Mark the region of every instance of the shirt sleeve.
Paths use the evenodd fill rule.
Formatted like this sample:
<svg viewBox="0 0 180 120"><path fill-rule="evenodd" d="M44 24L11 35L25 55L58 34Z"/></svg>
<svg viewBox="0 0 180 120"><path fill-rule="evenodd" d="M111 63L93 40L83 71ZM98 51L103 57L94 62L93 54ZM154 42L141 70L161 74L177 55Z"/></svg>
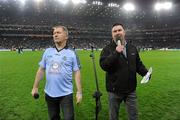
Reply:
<svg viewBox="0 0 180 120"><path fill-rule="evenodd" d="M81 70L80 69L81 67L79 58L77 54L76 53L77 52L73 52L75 53L73 58L73 71Z"/></svg>
<svg viewBox="0 0 180 120"><path fill-rule="evenodd" d="M39 66L45 69L46 69L46 59L47 49L43 54L41 61L39 62Z"/></svg>

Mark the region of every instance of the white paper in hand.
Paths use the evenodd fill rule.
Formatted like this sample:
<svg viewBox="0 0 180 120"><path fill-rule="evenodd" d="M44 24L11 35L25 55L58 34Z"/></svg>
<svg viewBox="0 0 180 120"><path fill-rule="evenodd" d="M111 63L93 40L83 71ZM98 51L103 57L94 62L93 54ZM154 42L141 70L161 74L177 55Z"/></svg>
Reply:
<svg viewBox="0 0 180 120"><path fill-rule="evenodd" d="M150 67L147 73L143 78L141 81L141 84L146 83L148 82L152 73L152 67Z"/></svg>

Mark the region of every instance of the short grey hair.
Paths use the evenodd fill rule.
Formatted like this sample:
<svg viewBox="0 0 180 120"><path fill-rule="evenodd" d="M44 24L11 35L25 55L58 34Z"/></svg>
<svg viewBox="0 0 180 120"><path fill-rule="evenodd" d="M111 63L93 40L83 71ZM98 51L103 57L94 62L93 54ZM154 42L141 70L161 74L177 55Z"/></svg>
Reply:
<svg viewBox="0 0 180 120"><path fill-rule="evenodd" d="M55 27L54 25L53 30L58 28L62 28L66 33L67 37L69 34L67 27L60 25L56 26Z"/></svg>

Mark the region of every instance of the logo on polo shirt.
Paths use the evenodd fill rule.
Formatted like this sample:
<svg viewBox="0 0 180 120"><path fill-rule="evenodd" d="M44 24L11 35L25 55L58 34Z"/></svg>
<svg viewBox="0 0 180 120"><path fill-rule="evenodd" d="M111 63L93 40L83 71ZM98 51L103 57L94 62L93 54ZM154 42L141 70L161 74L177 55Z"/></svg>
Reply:
<svg viewBox="0 0 180 120"><path fill-rule="evenodd" d="M55 62L52 66L53 69L58 69L59 65L56 63Z"/></svg>
<svg viewBox="0 0 180 120"><path fill-rule="evenodd" d="M55 61L51 61L49 71L49 73L55 74L60 73L60 64L59 63Z"/></svg>
<svg viewBox="0 0 180 120"><path fill-rule="evenodd" d="M67 59L67 57L65 56L62 58L65 62Z"/></svg>

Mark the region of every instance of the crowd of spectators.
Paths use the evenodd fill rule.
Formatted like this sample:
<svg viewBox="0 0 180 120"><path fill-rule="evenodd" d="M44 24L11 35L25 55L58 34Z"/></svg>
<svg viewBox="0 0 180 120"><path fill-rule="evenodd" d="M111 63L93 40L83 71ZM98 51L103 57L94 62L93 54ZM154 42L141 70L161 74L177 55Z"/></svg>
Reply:
<svg viewBox="0 0 180 120"><path fill-rule="evenodd" d="M20 45L27 49L43 49L48 47L53 46L52 41L52 26L45 26L25 25L0 25L0 49L7 49L16 48ZM155 49L160 48L180 48L180 35L179 37L180 31L180 27L176 27L178 28L151 29L135 30L131 29L127 29L127 39L129 40L139 47L144 48L151 48ZM94 28L84 26L78 27L71 26L67 25L69 30L69 41L68 41L70 46L81 49L89 49L92 45L96 48L103 48L103 46L109 43L111 39L111 31L106 27L99 28L93 27Z"/></svg>

